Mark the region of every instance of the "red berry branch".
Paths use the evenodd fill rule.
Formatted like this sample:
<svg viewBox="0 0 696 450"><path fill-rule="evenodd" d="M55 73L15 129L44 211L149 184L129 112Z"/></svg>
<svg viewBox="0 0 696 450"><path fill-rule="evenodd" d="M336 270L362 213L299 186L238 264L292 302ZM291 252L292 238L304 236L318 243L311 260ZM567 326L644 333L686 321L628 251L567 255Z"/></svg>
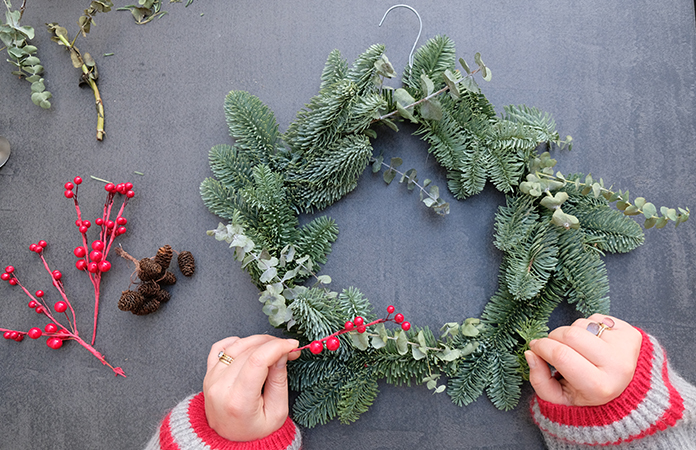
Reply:
<svg viewBox="0 0 696 450"><path fill-rule="evenodd" d="M99 226L99 238L91 243L91 252L88 245L87 232L91 226L91 221L83 220L78 200L78 188L82 181L81 177L75 177L74 182L66 182L64 196L73 199L77 217L76 224L82 236L82 246L75 247L74 254L78 259L75 264L77 270L86 271L93 286L95 299L93 330L91 345L95 344L99 304L100 283L102 274L110 270L112 264L106 259L115 238L127 231L125 227L127 220L122 214L130 198L134 197L133 184L129 182L116 184L110 183L105 184L107 195L103 210L102 216L95 219L95 225ZM117 194L122 194L124 198L115 220L111 220L112 210L114 203L114 199Z"/></svg>
<svg viewBox="0 0 696 450"><path fill-rule="evenodd" d="M68 326L63 325L52 313L51 308L44 298L45 294L43 290L37 290L33 296L15 274L15 267L7 266L4 273L0 274L0 279L7 281L11 286L19 286L30 299L28 306L38 314L43 315L48 318L50 322L46 324L43 331L37 327L30 328L27 332L15 330L0 328L5 339L12 339L20 343L26 334L32 339L38 339L43 336L47 336L46 345L53 349L61 348L64 340L74 340L84 347L105 365L109 366L116 375L126 376L121 368L111 366L106 360L103 355L79 336L76 328L75 315L73 308L65 293L61 272L57 270L51 271L43 255L43 251L47 244L45 241L40 241L35 251L39 254L46 270L51 274L52 283L59 292L63 300L55 302L53 309L56 313L65 315ZM70 309L70 316L66 313Z"/></svg>
<svg viewBox="0 0 696 450"><path fill-rule="evenodd" d="M336 351L340 346L340 341L337 336L356 330L359 334L365 333L368 327L382 323L389 322L394 322L400 325L403 330L407 331L411 328L411 324L404 320L403 314L398 313L391 317L395 310L395 306L389 305L387 308L387 317L383 318L367 323L364 322L364 317L358 316L352 320L346 321L343 329L336 332L324 338L314 341L307 345L292 350L291 352L300 351L304 349L309 349L311 353L318 354L322 352L325 346L329 351Z"/></svg>
<svg viewBox="0 0 696 450"><path fill-rule="evenodd" d="M83 219L78 200L78 188L82 181L82 177L75 177L72 182L65 183L64 197L73 200L77 216L76 224L82 237L82 245L75 248L73 253L78 259L75 264L76 269L86 272L94 288L94 322L91 342L89 343L80 337L77 329L75 312L66 294L62 278L62 273L58 270L51 270L44 256L44 251L48 244L43 240L30 245L29 249L38 254L46 270L51 276L52 283L62 298L54 303L52 310L45 299L45 291L37 290L34 295L17 279L14 266L7 266L0 276L1 280L6 281L13 286L19 286L30 299L28 306L38 314L43 315L49 319L43 330L35 326L26 332L2 328L3 337L21 342L26 334L33 339L47 336L46 344L53 349L61 348L65 340L74 340L84 347L105 365L109 366L117 376L126 376L121 368L111 366L99 352L93 348L96 335L101 276L112 268L107 258L115 237L125 233L127 221L123 214L124 209L129 199L135 195L131 183L106 184L107 195L101 217L96 218L94 222L99 228L99 237L88 246L87 232L91 227L91 222ZM114 220L111 219L114 212L114 200L117 194L121 194L124 198ZM59 322L52 312L64 314L67 322L67 326Z"/></svg>

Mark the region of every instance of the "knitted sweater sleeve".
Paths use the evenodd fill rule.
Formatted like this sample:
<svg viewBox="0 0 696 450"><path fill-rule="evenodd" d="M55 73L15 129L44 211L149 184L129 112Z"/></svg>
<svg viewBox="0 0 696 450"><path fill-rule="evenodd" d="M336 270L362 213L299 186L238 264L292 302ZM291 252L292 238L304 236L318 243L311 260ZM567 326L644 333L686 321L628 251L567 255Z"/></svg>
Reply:
<svg viewBox="0 0 696 450"><path fill-rule="evenodd" d="M640 330L643 338L635 374L625 391L618 397L605 405L589 407L564 406L550 403L535 396L531 402L531 411L533 419L540 429L548 448L552 450L576 450L602 446L620 449L696 449L696 388L673 371L668 362L664 351L655 338Z"/></svg>
<svg viewBox="0 0 696 450"><path fill-rule="evenodd" d="M301 450L301 435L299 429L293 421L288 417L282 427L270 435L262 439L248 442L233 442L220 437L213 429L209 427L205 413L205 402L203 393L198 393L187 398L177 405L165 418L160 425L158 432L154 435L148 444L145 450Z"/></svg>

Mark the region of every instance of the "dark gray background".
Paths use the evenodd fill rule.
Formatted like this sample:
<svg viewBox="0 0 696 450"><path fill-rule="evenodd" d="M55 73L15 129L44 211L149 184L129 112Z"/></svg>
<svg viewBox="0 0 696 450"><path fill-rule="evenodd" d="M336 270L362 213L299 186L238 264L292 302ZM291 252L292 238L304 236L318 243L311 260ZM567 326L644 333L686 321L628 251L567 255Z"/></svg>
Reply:
<svg viewBox="0 0 696 450"><path fill-rule="evenodd" d="M77 87L78 70L72 68L68 54L51 41L42 24L57 21L75 34L77 19L89 1L29 0L23 23L34 27L47 85L54 96L52 110L44 111L30 103L29 84L12 77L8 63L0 65L0 134L9 138L14 153L0 172L0 265L14 264L29 290L45 289L52 303L58 296L29 244L45 238L49 263L63 270L66 288L75 305L83 336L91 336L92 286L73 266L72 249L80 243L72 202L63 198L63 183L80 174L85 180L79 194L84 213L94 220L103 204L103 184L90 179L90 175L115 181L133 181L137 194L126 210L129 232L117 240L135 257L152 256L161 244L195 253L198 271L192 279L182 279L171 289L173 299L157 313L141 318L115 308L120 292L128 288L132 264L112 255L113 270L104 277L96 348L129 376L118 379L80 346L70 342L57 352L36 341L0 341L0 449L50 448L133 449L142 448L166 412L185 396L201 389L209 345L225 336L274 332L261 311L257 291L225 245L204 234L219 222L201 203L197 187L208 174L207 153L212 145L230 142L221 105L231 89L246 90L260 97L275 113L283 131L316 90L327 53L337 47L350 62L372 43L386 43L388 56L401 74L417 31L417 18L405 8L393 11L380 29L377 24L392 1L255 1L195 0L191 6L165 3L166 17L144 26L136 26L128 11L97 16L97 26L77 47L95 56L101 73L100 87L106 106L106 141L99 143L94 139L96 118L91 91ZM437 33L453 37L460 55L471 61L478 50L494 75L482 88L499 112L506 104L526 104L552 113L562 136L573 135L573 152L555 152L562 173L585 172L659 205L696 207L694 57L696 53L694 3L688 0L434 2L412 0L424 20L422 43ZM323 272L332 276L335 290L356 285L380 309L393 302L415 324L437 328L445 322L478 316L495 287L500 254L492 244L494 212L504 198L492 189L464 202L453 201L449 217L436 217L401 185L387 186L368 170L355 191L324 212L336 220L341 232ZM397 388L385 385L373 408L351 427L336 423L303 432L307 449L488 448L544 448L527 412L528 385L516 411L500 412L485 398L466 408L455 407L445 394L433 396L425 387ZM614 314L660 337L675 368L696 383L696 363L693 353L696 226L691 222L646 232L646 245L628 254L607 256ZM380 129L375 149L397 157L445 190L445 176L407 125L397 134ZM0 287L0 327L26 329L46 322L28 310L24 293L3 283ZM577 317L568 307L553 318L555 326Z"/></svg>

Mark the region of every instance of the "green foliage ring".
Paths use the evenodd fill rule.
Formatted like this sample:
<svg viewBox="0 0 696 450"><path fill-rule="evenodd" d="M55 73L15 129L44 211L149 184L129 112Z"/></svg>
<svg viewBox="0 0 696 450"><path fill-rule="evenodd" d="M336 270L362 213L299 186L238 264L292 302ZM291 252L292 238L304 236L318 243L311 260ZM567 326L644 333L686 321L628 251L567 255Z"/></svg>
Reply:
<svg viewBox="0 0 696 450"><path fill-rule="evenodd" d="M338 231L334 221L322 216L301 227L297 215L323 209L355 188L360 175L369 165L389 183L399 175L409 189L419 188L423 204L445 216L450 209L427 179L419 183L415 169L399 172L400 158L386 163L381 155L374 155L370 140L378 137L371 125L380 123L396 129L399 119L419 124L417 133L447 172L449 190L460 200L480 192L488 181L507 196L495 217L495 245L503 254L498 287L480 317L444 324L437 334L426 327L392 331L380 324L364 333L343 333L339 350L316 355L306 352L290 366L290 387L300 392L293 409L294 420L308 428L337 418L345 424L356 420L376 400L378 379L397 385L422 383L436 392L446 391L456 405L470 404L485 392L498 409L512 409L518 402L527 367L522 355L530 340L545 335L549 316L562 300L570 302L584 315L609 311L609 284L602 256L608 252L627 252L644 243L643 229L628 216L644 215L646 227L662 227L672 220L676 225L689 219L689 209L657 208L640 196L630 203L628 192L614 191L590 176L553 173L555 162L547 151L540 154L538 148L569 145L571 138L561 141L550 116L533 108L510 106L498 117L473 77L491 78L491 71L476 53L474 71L460 58L461 71L456 69L454 42L443 36L433 38L416 52L413 63L403 74L403 89L385 88L383 78L396 75L380 44L371 46L349 67L338 51L331 52L322 73L320 89L285 132L281 134L273 112L256 97L246 92L231 91L225 101L225 113L234 145L215 145L208 155L213 176L201 182L203 203L215 214L230 221L207 233L228 244L261 292L259 300L272 325L282 328L305 344L341 330L345 321L357 316L375 318L371 304L356 287L332 292L329 275L317 275L319 264L325 263Z"/></svg>

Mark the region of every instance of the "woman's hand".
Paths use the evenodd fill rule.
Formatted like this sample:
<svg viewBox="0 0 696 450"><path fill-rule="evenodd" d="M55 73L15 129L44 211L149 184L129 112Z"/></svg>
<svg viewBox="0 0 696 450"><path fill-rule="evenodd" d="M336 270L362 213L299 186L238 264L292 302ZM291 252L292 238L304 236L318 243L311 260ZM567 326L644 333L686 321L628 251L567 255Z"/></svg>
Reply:
<svg viewBox="0 0 696 450"><path fill-rule="evenodd" d="M212 346L207 362L207 371L204 381L205 410L209 426L223 438L233 441L249 441L264 438L282 427L288 415L288 389L286 364L288 359L294 360L300 356L300 352L288 353L298 346L298 341L282 339L267 335L256 335L245 338L230 337L217 342ZM228 365L218 360L218 355L221 350L235 360Z"/></svg>
<svg viewBox="0 0 696 450"><path fill-rule="evenodd" d="M579 319L570 326L559 327L551 332L547 338L535 340L530 343L531 350L524 353L530 368L530 381L539 398L552 403L571 406L595 406L605 404L618 397L626 388L633 377L637 363L642 339L641 333L626 322L605 315L595 314L586 319ZM599 337L586 329L590 323L604 323L613 327L605 329ZM547 362L555 368L561 376L553 376Z"/></svg>

